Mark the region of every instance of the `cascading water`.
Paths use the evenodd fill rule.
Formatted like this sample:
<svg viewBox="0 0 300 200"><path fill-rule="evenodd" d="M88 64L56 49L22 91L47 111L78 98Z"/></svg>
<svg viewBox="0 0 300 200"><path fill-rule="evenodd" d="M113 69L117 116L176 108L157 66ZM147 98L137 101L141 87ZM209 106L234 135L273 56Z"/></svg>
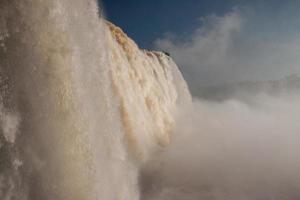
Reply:
<svg viewBox="0 0 300 200"><path fill-rule="evenodd" d="M300 199L299 118L300 109L299 102L300 96L296 91L274 95L262 92L241 97L231 95L225 102L201 101L194 100L191 104L191 98L186 84L173 60L163 53L140 50L134 42L126 36L121 29L99 17L96 0L0 0L0 200L183 200L296 200ZM171 135L175 136L170 146Z"/></svg>
<svg viewBox="0 0 300 200"><path fill-rule="evenodd" d="M169 135L172 131L176 109L180 105L190 101L190 96L185 83L176 66L168 56L158 52L141 51L120 29L98 17L98 8L95 0L1 0L0 5L0 120L1 127L0 138L0 200L53 200L126 199L130 200L139 199L138 175L139 167L153 153L169 143Z"/></svg>

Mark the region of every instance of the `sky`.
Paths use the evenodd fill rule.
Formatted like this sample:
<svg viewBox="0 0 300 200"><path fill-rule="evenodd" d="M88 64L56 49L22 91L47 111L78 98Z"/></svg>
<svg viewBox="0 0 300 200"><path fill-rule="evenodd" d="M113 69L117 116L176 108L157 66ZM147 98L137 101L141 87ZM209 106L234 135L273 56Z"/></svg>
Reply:
<svg viewBox="0 0 300 200"><path fill-rule="evenodd" d="M198 18L214 13L219 14L223 14L229 11L237 0L181 0L103 0L102 2L107 18L119 26L143 48L151 48L154 40L159 37L168 32L172 32L180 34L186 34L194 30L201 22Z"/></svg>
<svg viewBox="0 0 300 200"><path fill-rule="evenodd" d="M105 11L106 18L119 26L143 48L168 51L179 66L191 89L195 90L199 87L224 84L233 82L248 81L273 80L282 78L291 74L300 74L300 0L253 0L249 1L243 0L147 0L103 0L102 5Z"/></svg>

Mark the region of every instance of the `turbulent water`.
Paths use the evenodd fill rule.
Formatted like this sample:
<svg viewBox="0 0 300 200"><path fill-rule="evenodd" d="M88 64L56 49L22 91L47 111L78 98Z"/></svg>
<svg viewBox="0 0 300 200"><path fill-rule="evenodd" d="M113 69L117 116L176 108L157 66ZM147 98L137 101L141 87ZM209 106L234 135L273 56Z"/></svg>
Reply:
<svg viewBox="0 0 300 200"><path fill-rule="evenodd" d="M132 200L140 198L138 179L140 166L170 142L176 113L179 106L191 100L185 83L174 62L163 53L140 50L120 29L99 17L96 1L90 0L0 0L0 122L1 126L0 139L0 200L54 200L124 199Z"/></svg>
<svg viewBox="0 0 300 200"><path fill-rule="evenodd" d="M256 83L255 88L260 87L259 92L236 91L232 94L227 93L217 101L209 95L203 100L192 100L186 84L177 67L170 57L163 53L142 50L119 28L99 16L97 2L92 0L0 0L0 200L263 200L300 200L300 140L299 107L300 95L297 89L285 92L284 83L272 84L271 88L279 86L282 92L271 95Z"/></svg>

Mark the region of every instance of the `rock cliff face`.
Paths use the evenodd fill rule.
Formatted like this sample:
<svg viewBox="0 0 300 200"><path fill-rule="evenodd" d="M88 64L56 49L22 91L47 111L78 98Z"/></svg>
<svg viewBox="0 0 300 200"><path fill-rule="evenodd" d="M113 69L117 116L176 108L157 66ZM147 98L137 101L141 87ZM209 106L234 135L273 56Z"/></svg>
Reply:
<svg viewBox="0 0 300 200"><path fill-rule="evenodd" d="M156 151L169 143L178 107L191 99L184 80L171 58L162 53L142 50L117 27L98 17L96 0L1 0L0 5L0 172L0 199L11 200L42 200L53 199L60 200L123 199L134 200L139 198L138 185L139 164L150 157Z"/></svg>

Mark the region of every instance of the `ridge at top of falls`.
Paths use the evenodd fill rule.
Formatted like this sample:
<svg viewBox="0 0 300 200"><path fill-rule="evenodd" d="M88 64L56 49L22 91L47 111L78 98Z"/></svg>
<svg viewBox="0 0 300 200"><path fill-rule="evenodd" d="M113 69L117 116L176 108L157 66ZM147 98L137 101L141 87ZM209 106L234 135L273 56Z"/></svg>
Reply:
<svg viewBox="0 0 300 200"><path fill-rule="evenodd" d="M138 157L143 159L159 146L163 147L169 144L171 132L174 127L175 115L179 106L185 102L189 102L191 98L186 84L182 76L173 60L163 52L142 50L137 46L135 42L131 39L118 27L110 22L106 21L109 31L109 41L110 75L112 82L115 95L119 98L121 119L124 127L125 134L129 148Z"/></svg>
<svg viewBox="0 0 300 200"><path fill-rule="evenodd" d="M171 59L171 57L162 52L158 51L152 51L144 49L140 49L133 39L131 39L121 28L109 21L105 20L105 22L114 38L117 42L123 49L125 51L126 55L129 60L133 59L135 59L131 57L135 55L137 56L135 52L140 51L144 53L148 56L153 57L153 56L164 57L170 59Z"/></svg>

